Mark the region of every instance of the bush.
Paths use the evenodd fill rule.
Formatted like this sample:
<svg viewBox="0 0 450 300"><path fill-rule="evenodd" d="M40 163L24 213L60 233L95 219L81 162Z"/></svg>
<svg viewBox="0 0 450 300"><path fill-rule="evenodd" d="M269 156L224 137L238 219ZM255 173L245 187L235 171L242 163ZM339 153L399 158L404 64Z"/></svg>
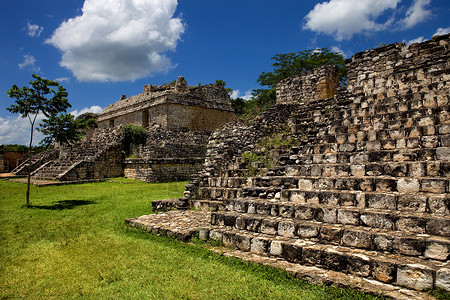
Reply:
<svg viewBox="0 0 450 300"><path fill-rule="evenodd" d="M129 154L131 144L139 145L140 144L145 144L147 139L147 131L144 127L128 124L129 125L124 125L121 130L121 139L127 155Z"/></svg>

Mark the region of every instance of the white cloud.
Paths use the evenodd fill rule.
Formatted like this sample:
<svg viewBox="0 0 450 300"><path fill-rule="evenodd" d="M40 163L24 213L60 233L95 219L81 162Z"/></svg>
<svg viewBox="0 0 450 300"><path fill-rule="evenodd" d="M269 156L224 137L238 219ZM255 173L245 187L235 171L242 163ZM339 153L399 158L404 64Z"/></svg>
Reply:
<svg viewBox="0 0 450 300"><path fill-rule="evenodd" d="M54 81L56 81L60 83L63 82L69 82L70 80L70 78L66 77L62 77L58 78L55 78Z"/></svg>
<svg viewBox="0 0 450 300"><path fill-rule="evenodd" d="M338 53L339 53L345 58L351 57L352 53L345 52L345 51L341 49L337 46L332 46L331 49L331 51Z"/></svg>
<svg viewBox="0 0 450 300"><path fill-rule="evenodd" d="M420 37L418 37L414 39L408 41L404 41L405 44L410 45L416 43L420 43L425 41L426 39L422 36Z"/></svg>
<svg viewBox="0 0 450 300"><path fill-rule="evenodd" d="M415 0L411 7L407 10L406 15L404 19L400 21L401 26L405 29L411 28L415 26L417 24L425 20L429 17L431 16L431 11L426 9L426 6L430 4L431 0Z"/></svg>
<svg viewBox="0 0 450 300"><path fill-rule="evenodd" d="M388 10L395 9L397 5L401 0L378 0L374 1L352 0L329 0L331 1L316 4L313 10L311 10L305 18L306 22L303 29L308 29L320 33L334 35L336 40L350 39L355 34L364 32L377 31L381 30L393 22L391 19L384 23L377 23L376 19Z"/></svg>
<svg viewBox="0 0 450 300"><path fill-rule="evenodd" d="M244 95L242 95L240 94L240 90L233 90L231 97L232 99L241 98L245 100L250 100L252 97L252 90L250 90L246 91Z"/></svg>
<svg viewBox="0 0 450 300"><path fill-rule="evenodd" d="M34 24L32 24L28 22L27 25L27 34L32 37L39 37L42 32L44 28L44 27Z"/></svg>
<svg viewBox="0 0 450 300"><path fill-rule="evenodd" d="M425 20L431 16L431 12L427 7L431 2L431 0L414 0L403 16L399 18L402 14L402 8L397 7L402 0L330 0L330 1L317 4L305 17L306 22L303 28L319 33L331 35L338 41L350 39L356 34L366 34L388 29L392 30L399 29L408 29Z"/></svg>
<svg viewBox="0 0 450 300"><path fill-rule="evenodd" d="M433 36L438 35L442 35L450 33L450 27L446 27L448 28L438 28L436 32Z"/></svg>
<svg viewBox="0 0 450 300"><path fill-rule="evenodd" d="M33 55L25 54L24 56L23 54L24 60L22 63L18 64L19 68L22 69L26 67L30 67L34 72L40 72L40 68L36 65L36 60Z"/></svg>
<svg viewBox="0 0 450 300"><path fill-rule="evenodd" d="M29 145L30 139L30 134L31 126L28 118L23 118L20 116L15 117L8 117L4 118L0 117L0 143L5 144L14 144ZM43 134L37 131L36 132L36 128L45 116L40 114L37 119L35 123L35 129L33 137L33 145L38 145L43 138Z"/></svg>
<svg viewBox="0 0 450 300"><path fill-rule="evenodd" d="M60 49L63 53L60 65L71 70L79 81L114 81L133 80L147 76L152 72L161 71L166 71L172 67L171 62L163 53L170 50L175 50L181 35L184 31L184 26L180 18L172 18L177 6L177 0L86 0L82 9L82 15L63 22L46 42Z"/></svg>
<svg viewBox="0 0 450 300"><path fill-rule="evenodd" d="M95 105L90 107L81 109L80 111L76 110L70 112L75 118L82 114L89 112L96 113L101 113L103 109L103 108L97 105Z"/></svg>

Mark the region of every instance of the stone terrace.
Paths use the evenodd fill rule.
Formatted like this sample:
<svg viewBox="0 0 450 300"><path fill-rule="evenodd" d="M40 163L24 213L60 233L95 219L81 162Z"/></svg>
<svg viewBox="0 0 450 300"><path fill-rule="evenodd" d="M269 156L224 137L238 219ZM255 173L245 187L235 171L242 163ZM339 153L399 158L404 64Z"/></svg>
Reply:
<svg viewBox="0 0 450 300"><path fill-rule="evenodd" d="M450 289L450 198L450 117L448 112L450 88L449 34L420 44L395 44L357 54L348 61L348 86L338 88L334 98L323 98L331 90L336 79L325 77L336 72L318 69L294 79L289 79L277 85L278 104L264 113L247 126L231 122L212 134L203 170L186 186L185 197L178 200L177 207L188 206L205 211L203 220L210 217L209 223L189 224L190 232L181 239L187 240L195 231L202 238L222 241L225 246L237 249L228 252L250 260L281 266L304 278L347 285L361 289L374 291L396 298L426 298L419 290L434 288ZM161 223L157 214L128 220L129 225L143 227L152 232L172 235L174 227L183 227L183 222ZM277 134L297 142L292 148L263 147L262 138L270 138ZM244 153L270 156L271 166L259 160L249 162L242 159ZM305 88L308 84L316 88L313 99L305 99ZM181 213L187 219L190 211Z"/></svg>

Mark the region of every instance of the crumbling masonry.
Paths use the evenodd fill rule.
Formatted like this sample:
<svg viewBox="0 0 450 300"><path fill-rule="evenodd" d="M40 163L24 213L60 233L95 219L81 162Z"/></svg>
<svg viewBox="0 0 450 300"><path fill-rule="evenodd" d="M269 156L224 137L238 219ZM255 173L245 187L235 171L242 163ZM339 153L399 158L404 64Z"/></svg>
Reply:
<svg viewBox="0 0 450 300"><path fill-rule="evenodd" d="M234 250L223 250L227 254L285 269L294 275L312 281L332 282L397 298L428 298L420 290L435 288L450 290L450 197L450 118L448 110L450 102L450 75L449 34L419 44L407 45L398 43L359 53L347 61L348 81L346 86L339 86L335 67L324 67L277 83L277 105L257 117L249 126L236 122L228 123L213 133L209 141L203 168L186 187L184 198L153 203L155 209L174 207L193 210L177 210L125 220L129 225L143 228L154 233L171 235L186 241L196 234L203 239L218 240Z"/></svg>

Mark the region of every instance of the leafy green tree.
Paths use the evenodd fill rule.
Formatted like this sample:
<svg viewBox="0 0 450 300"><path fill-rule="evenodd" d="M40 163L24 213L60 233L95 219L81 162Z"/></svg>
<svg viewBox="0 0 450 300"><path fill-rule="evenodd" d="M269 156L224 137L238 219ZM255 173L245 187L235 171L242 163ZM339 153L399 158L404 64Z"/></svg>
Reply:
<svg viewBox="0 0 450 300"><path fill-rule="evenodd" d="M62 144L69 144L81 140L85 134L84 129L88 128L87 120L79 119L76 120L73 115L65 113L60 115L51 115L48 119L44 119L40 126L41 127L37 129L44 134L45 138L40 143L46 147L48 147L55 142Z"/></svg>
<svg viewBox="0 0 450 300"><path fill-rule="evenodd" d="M42 78L34 73L32 76L35 80L29 82L31 87L25 86L21 88L14 84L6 93L10 98L16 99L15 103L6 108L10 113L19 114L24 118L28 118L30 123L31 128L30 133L29 154L30 160L32 157L32 146L35 123L39 113L43 113L48 118L61 112L66 112L67 108L71 107L70 103L68 102L66 89L61 86L58 82ZM26 205L28 208L30 205L29 197L30 193L31 170L28 171L27 180Z"/></svg>
<svg viewBox="0 0 450 300"><path fill-rule="evenodd" d="M276 83L291 76L302 74L300 73L325 65L334 65L338 66L339 77L342 83L346 78L346 73L345 62L342 54L334 52L327 48L320 48L322 49L308 50L283 54L278 54L271 58L274 62L272 64L273 68L273 72L262 72L256 81L263 86L268 86L272 88L276 87Z"/></svg>

